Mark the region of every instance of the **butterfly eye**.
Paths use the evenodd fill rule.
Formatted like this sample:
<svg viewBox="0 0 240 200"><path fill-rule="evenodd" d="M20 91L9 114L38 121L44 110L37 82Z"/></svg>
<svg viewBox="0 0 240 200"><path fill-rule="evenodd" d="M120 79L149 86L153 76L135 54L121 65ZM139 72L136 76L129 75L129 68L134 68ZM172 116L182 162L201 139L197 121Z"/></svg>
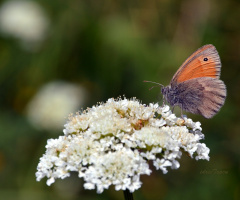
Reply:
<svg viewBox="0 0 240 200"><path fill-rule="evenodd" d="M208 58L205 58L202 60L207 61L208 61Z"/></svg>

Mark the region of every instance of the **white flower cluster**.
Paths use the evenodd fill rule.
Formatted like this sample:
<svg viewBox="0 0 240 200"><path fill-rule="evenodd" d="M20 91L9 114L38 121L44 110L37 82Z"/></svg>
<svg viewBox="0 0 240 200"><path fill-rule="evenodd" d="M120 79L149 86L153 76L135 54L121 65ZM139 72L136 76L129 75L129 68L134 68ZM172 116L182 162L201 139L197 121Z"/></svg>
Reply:
<svg viewBox="0 0 240 200"><path fill-rule="evenodd" d="M149 167L149 162L152 162L156 169L161 169L164 174L168 172L168 168L176 169L180 167L178 160L184 151L188 153L192 158L209 160L209 148L203 143L198 142L205 136L201 133L201 128L199 122L194 123L191 119L185 118L178 118L169 110L169 106L160 107L158 104L143 105L137 99L120 99L109 99L106 103L95 106L75 115L71 115L63 131L65 134L57 139L49 139L46 146L46 152L40 159L37 169L36 175L38 182L44 177L48 177L47 184L50 185L54 182L56 178L64 178L70 176L70 171L77 171L80 177L84 179L85 183L84 185L85 189L93 189L97 188L97 192L100 193L111 185L115 185L115 190L123 190L127 189L132 192L141 187L140 175L152 173Z"/></svg>

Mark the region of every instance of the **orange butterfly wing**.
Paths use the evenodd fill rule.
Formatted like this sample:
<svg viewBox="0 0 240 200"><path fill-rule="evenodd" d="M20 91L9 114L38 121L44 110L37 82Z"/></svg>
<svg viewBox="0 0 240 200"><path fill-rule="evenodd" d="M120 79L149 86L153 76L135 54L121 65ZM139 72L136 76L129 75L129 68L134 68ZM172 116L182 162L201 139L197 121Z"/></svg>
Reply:
<svg viewBox="0 0 240 200"><path fill-rule="evenodd" d="M216 49L213 45L209 44L200 48L191 55L180 67L173 77L171 81L171 84L176 84L188 80L196 78L204 77L208 77L215 78L219 79L220 76L221 64L219 55Z"/></svg>

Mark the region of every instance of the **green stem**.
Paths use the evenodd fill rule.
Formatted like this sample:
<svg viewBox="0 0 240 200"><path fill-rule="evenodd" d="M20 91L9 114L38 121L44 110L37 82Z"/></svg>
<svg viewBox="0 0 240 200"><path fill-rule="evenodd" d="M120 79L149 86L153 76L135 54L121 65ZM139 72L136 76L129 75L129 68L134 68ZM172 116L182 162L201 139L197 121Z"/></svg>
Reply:
<svg viewBox="0 0 240 200"><path fill-rule="evenodd" d="M133 193L132 193L127 189L125 190L124 191L124 199L127 200L133 200Z"/></svg>

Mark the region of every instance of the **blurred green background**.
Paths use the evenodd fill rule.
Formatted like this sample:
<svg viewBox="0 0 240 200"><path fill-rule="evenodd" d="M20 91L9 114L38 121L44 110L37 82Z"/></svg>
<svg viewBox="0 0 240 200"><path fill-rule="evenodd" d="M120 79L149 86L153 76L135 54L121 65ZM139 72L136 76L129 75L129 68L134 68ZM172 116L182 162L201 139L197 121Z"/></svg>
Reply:
<svg viewBox="0 0 240 200"><path fill-rule="evenodd" d="M236 0L221 1L215 0L135 0L131 1L117 0L113 1L109 0L57 0L51 1L47 0L25 1L0 1L0 163L0 199L10 200L53 199L67 200L88 199L123 199L123 193L112 188L98 195L95 190L87 191L83 189L83 181L73 173L69 179L57 180L50 188L46 184L46 179L36 183L35 173L39 159L45 151L46 140L50 138L56 138L61 134L68 113L89 107L100 101L105 101L109 98L124 95L128 98L136 97L144 103L161 102L160 88L148 89L153 85L142 81L147 80L155 81L167 85L175 72L185 59L198 48L205 44L211 44L215 45L220 55L222 63L222 71L221 78L227 86L228 95L225 104L217 116L211 119L207 120L200 116L187 114L191 118L202 123L203 132L206 136L204 141L210 149L210 161L195 161L184 154L180 161L181 167L177 170L169 170L168 174L164 175L159 171L154 171L150 176L142 176L143 187L134 193L135 199L162 199L166 200L183 199L220 199L240 199L240 92L240 1ZM176 109L177 115L181 113Z"/></svg>

